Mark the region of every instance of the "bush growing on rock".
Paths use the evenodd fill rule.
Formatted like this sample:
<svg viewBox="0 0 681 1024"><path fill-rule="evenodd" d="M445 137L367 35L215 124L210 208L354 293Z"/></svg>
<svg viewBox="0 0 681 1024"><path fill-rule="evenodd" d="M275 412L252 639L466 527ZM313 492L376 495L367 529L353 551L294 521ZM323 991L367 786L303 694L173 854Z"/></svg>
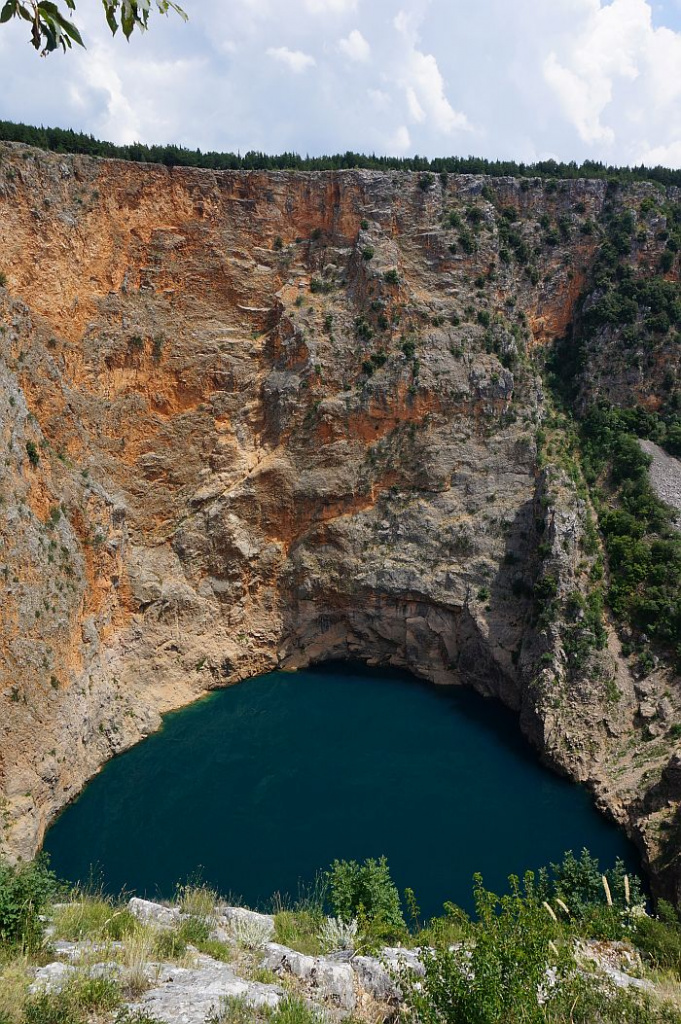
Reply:
<svg viewBox="0 0 681 1024"><path fill-rule="evenodd" d="M673 906L661 899L658 909L659 918L640 915L636 921L633 930L633 940L637 948L644 952L657 969L672 971L677 979L681 980L681 920Z"/></svg>
<svg viewBox="0 0 681 1024"><path fill-rule="evenodd" d="M480 874L475 876L475 902L478 921L466 940L457 946L423 953L425 975L421 985L413 987L409 1000L418 1020L424 1024L499 1024L503 1021L522 1021L529 1024L547 1021L546 1006L540 1006L536 993L543 992L545 1002L550 1003L553 991L547 990L547 964L551 967L552 975L560 984L569 971L571 960L569 948L564 945L558 947L560 927L537 897L532 873L527 873L523 887L514 875L509 880L512 892L500 897L484 888Z"/></svg>
<svg viewBox="0 0 681 1024"><path fill-rule="evenodd" d="M602 870L597 859L590 854L588 850L583 849L578 859L571 850L566 853L561 864L551 864L551 884L550 895L559 897L569 904L571 913L582 919L586 918L596 910L608 905L603 882L604 876L607 881L614 911L624 911L627 906L637 906L643 903L640 882L635 876L627 875L625 866L621 859L617 859L613 868Z"/></svg>
<svg viewBox="0 0 681 1024"><path fill-rule="evenodd" d="M53 899L57 890L56 876L49 870L46 860L39 858L35 862L14 867L0 861L0 943L21 946L30 951L36 948L41 944L43 936L43 926L40 916L48 902Z"/></svg>
<svg viewBox="0 0 681 1024"><path fill-rule="evenodd" d="M37 467L40 460L39 453L36 444L32 441L28 441L26 444L26 450L29 461L32 467Z"/></svg>
<svg viewBox="0 0 681 1024"><path fill-rule="evenodd" d="M330 899L335 915L347 924L356 919L360 922L360 927L365 924L373 937L384 942L397 941L405 934L406 928L398 890L390 875L387 859L383 856L378 859L368 858L362 865L355 861L334 861L328 874Z"/></svg>
<svg viewBox="0 0 681 1024"><path fill-rule="evenodd" d="M158 1018L152 1016L142 1009L131 1010L129 1007L124 1007L117 1015L115 1019L115 1024L166 1024Z"/></svg>
<svg viewBox="0 0 681 1024"><path fill-rule="evenodd" d="M347 950L354 951L358 927L357 920L346 922L338 918L327 918L323 923L320 930L320 939L323 949L328 952L339 950Z"/></svg>
<svg viewBox="0 0 681 1024"><path fill-rule="evenodd" d="M583 934L581 925L571 920L557 899L552 907L545 898L553 886L574 879L584 913L606 905L614 920L622 920L619 908L606 904L602 880L599 876L600 894L596 886L598 863L585 853L579 861L570 854L562 865L551 866L559 876L551 880L549 871L527 872L522 884L516 876L509 877L510 893L500 896L485 889L480 875L475 876L476 922L467 926L460 942L421 952L425 977L409 979L404 985L411 1014L408 1019L419 1024L679 1024L681 1017L676 1007L637 987L616 988L602 969L596 972L575 937Z"/></svg>
<svg viewBox="0 0 681 1024"><path fill-rule="evenodd" d="M275 941L281 944L295 949L303 954L315 956L322 952L322 943L320 932L324 919L320 911L303 910L281 910L274 916L275 936Z"/></svg>

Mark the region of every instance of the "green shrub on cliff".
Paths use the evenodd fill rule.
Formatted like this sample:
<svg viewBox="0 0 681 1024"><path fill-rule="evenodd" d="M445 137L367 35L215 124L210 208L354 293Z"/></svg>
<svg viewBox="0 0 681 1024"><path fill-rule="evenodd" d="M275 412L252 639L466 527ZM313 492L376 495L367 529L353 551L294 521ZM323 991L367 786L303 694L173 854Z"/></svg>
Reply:
<svg viewBox="0 0 681 1024"><path fill-rule="evenodd" d="M542 990L550 1003L553 992L547 987L547 965L559 986L571 967L571 948L561 941L560 926L544 907L536 894L533 874L527 873L523 886L515 876L510 878L511 893L500 897L484 888L480 874L475 876L475 901L478 920L465 941L455 947L423 952L425 975L422 983L412 987L409 1000L419 1024L499 1024L503 1021L521 1021L525 1024L538 1024L547 1020L546 1005L539 1005L536 994Z"/></svg>
<svg viewBox="0 0 681 1024"><path fill-rule="evenodd" d="M346 923L358 918L364 930L368 930L377 941L388 942L399 940L407 932L398 890L390 875L387 859L383 856L378 859L369 858L361 864L355 861L334 861L328 874L330 900L334 914Z"/></svg>
<svg viewBox="0 0 681 1024"><path fill-rule="evenodd" d="M681 981L681 918L673 906L665 900L659 900L658 917L641 916L636 921L633 933L634 944L643 953L656 968L665 971L670 971Z"/></svg>
<svg viewBox="0 0 681 1024"><path fill-rule="evenodd" d="M676 910L661 900L658 919L645 916L640 905L640 885L620 861L605 871L585 849L578 858L568 852L560 863L509 881L509 892L499 895L485 889L481 876L475 876L475 918L446 903L444 915L421 928L414 893L407 889L405 900L413 926L411 936L405 925L399 897L385 858L335 862L326 874L330 902L338 917L359 920L362 952L396 941L420 948L426 976L414 979L400 971L399 983L408 1000L398 1019L405 1024L681 1024L679 1009L662 1001L678 994L681 963L681 923ZM0 1024L160 1024L143 1011L121 1008L122 999L133 995L131 970L140 965L140 950L163 960L174 959L186 952L186 942L176 943L185 922L166 932L133 921L124 905L72 892L73 915L56 914L54 923L69 923L78 938L106 937L111 922L122 921L120 957L128 972L119 979L90 974L87 967L72 977L62 991L28 993L33 964L45 961L3 950L12 970L0 959ZM297 995L287 994L276 1008L251 1006L243 997L223 1000L208 1024L321 1024L324 1015ZM302 937L315 955L323 951L319 933L324 924L324 888L317 885L295 911L280 911L275 915L276 940L294 946ZM54 877L44 863L16 869L1 867L0 896L13 907L43 906L55 891ZM584 942L592 938L622 939L642 952L642 976L651 985L647 991L615 989L604 970L593 965L591 951L603 965L624 948L620 943L604 945ZM203 885L184 885L177 889L177 902L192 924L212 920L219 895ZM238 964L240 955L217 943L197 943L201 951ZM249 975L250 979L273 984L273 974ZM23 943L27 931L21 923L15 929ZM346 1018L356 1024L364 1017Z"/></svg>
<svg viewBox="0 0 681 1024"><path fill-rule="evenodd" d="M33 468L37 467L40 461L39 453L36 444L32 441L26 441L26 450L30 463Z"/></svg>
<svg viewBox="0 0 681 1024"><path fill-rule="evenodd" d="M581 426L583 455L586 474L590 482L603 481L604 494L615 507L604 512L601 517L611 576L608 601L615 614L628 619L637 630L662 642L681 656L681 541L677 532L673 530L674 513L656 496L648 480L647 468L651 460L641 449L633 433L648 434L650 424L630 412L596 406L589 411Z"/></svg>
<svg viewBox="0 0 681 1024"><path fill-rule="evenodd" d="M32 863L13 866L0 861L0 943L23 947L30 952L41 944L43 936L43 925L39 917L49 901L54 898L57 888L56 876L49 870L46 860L39 858Z"/></svg>
<svg viewBox="0 0 681 1024"><path fill-rule="evenodd" d="M557 883L576 886L570 905L580 905L584 916L603 908L615 919L622 919L619 907L608 905L597 862L585 852L579 861L569 854L562 865L553 865L551 872L527 873L522 883L515 875L509 878L509 892L501 896L485 889L480 875L475 876L476 921L467 927L460 942L421 952L425 977L402 980L410 1010L409 1021L420 1024L680 1024L681 1016L675 1005L663 1002L659 995L634 988L617 989L604 973L596 972L574 938L582 932L559 899L549 895ZM660 931L658 946L674 959L674 950L667 924L657 921L650 931Z"/></svg>

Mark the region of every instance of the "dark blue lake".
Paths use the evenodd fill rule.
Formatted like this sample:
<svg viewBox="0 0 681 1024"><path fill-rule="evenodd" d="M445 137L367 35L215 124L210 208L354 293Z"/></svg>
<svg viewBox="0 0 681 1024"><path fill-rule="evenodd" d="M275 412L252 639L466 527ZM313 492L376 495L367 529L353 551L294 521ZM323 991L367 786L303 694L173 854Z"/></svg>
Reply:
<svg viewBox="0 0 681 1024"><path fill-rule="evenodd" d="M412 887L425 914L438 913L446 899L470 909L472 873L482 871L487 888L502 889L506 876L561 859L565 850L587 847L606 867L620 855L634 871L638 863L626 837L597 813L587 792L548 772L519 733L516 715L466 689L435 688L400 672L377 672L344 663L291 674L275 672L221 691L165 719L162 730L106 766L48 832L45 845L57 874L72 881L87 880L93 867L108 891L132 890L147 897L172 896L177 882L197 873L223 893L242 897L248 904L265 906L275 890L296 897L301 883L308 883L334 859L386 855L399 888Z"/></svg>

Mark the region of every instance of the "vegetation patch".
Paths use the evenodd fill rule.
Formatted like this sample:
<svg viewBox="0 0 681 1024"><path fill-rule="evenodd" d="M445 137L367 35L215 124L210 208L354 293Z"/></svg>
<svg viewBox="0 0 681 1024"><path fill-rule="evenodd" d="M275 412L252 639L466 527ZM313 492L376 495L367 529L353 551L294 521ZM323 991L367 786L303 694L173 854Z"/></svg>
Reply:
<svg viewBox="0 0 681 1024"><path fill-rule="evenodd" d="M656 918L647 914L639 882L618 862L606 872L586 850L521 879L511 875L507 892L498 895L486 889L479 874L474 880L475 914L471 917L454 904L445 903L443 915L422 923L414 891L398 892L385 858L334 862L312 895L294 909L275 913L275 940L313 956L338 951L372 953L389 943L418 948L426 976L417 978L402 970L395 977L406 999L395 1020L408 1024L577 1024L681 1024L680 1010L669 1002L681 992L681 921L674 907L660 900ZM98 942L107 936L111 921L127 921L125 905L81 891L67 895L67 904L50 909L49 900L62 894L44 863L18 869L2 867L0 894L4 906L18 902L17 878L44 913L32 919L23 901L23 923L6 932L0 942L0 1022L12 1024L159 1024L143 1010L125 1008L124 1002L137 999L149 987L149 963L190 953L182 937L183 921L169 929L139 923L119 929L122 950L105 945L97 955L119 959L121 974L91 973L86 959L59 990L28 992L34 967L45 961L42 930L48 918L65 933ZM323 1010L291 991L273 1008L253 1008L246 998L223 999L210 1021L214 1024L322 1024ZM595 939L611 951L624 950L648 986L644 991L615 989L590 953ZM218 895L205 885L179 887L179 906L193 927L217 919ZM259 967L254 956L205 938L202 951L218 959L234 958L247 980L280 985L279 977ZM364 1017L346 1017L356 1024Z"/></svg>
<svg viewBox="0 0 681 1024"><path fill-rule="evenodd" d="M638 236L636 210L618 210L610 200L604 211L604 237L597 252L592 277L578 305L578 316L565 337L557 339L547 363L549 381L557 399L567 411L581 404L582 411L577 426L578 452L598 515L608 560L609 584L604 596L615 617L634 631L635 645L642 651L648 641L656 641L681 664L681 535L674 527L676 514L657 497L648 479L649 458L637 441L644 437L666 448L672 455L681 456L681 394L670 379L670 391L658 409L648 409L635 400L625 409L604 400L585 406L582 396L592 356L615 330L623 342L639 351L676 348L681 340L681 284L658 275L642 277L630 260ZM676 204L667 208L667 242L675 253L681 237L681 208ZM645 228L638 230L642 240L647 237ZM637 216L646 214L643 201Z"/></svg>

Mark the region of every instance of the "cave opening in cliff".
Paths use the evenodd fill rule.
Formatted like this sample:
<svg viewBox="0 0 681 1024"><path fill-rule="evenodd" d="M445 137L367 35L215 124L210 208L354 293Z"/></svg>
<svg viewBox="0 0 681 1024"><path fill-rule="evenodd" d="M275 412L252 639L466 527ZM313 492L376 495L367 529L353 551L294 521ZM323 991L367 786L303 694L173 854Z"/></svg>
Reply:
<svg viewBox="0 0 681 1024"><path fill-rule="evenodd" d="M275 672L232 686L167 717L162 730L106 766L49 831L45 845L59 874L76 882L97 873L108 891L132 890L150 897L172 896L176 882L198 872L214 887L264 907L274 891L294 896L335 858L361 859L386 855L399 888L412 887L425 914L437 914L446 899L470 908L471 876L480 870L491 887L503 885L506 875L561 859L565 850L587 847L607 864L619 856L635 867L634 853L622 834L596 812L587 792L546 770L520 734L514 713L464 687L436 687L401 671L334 662L294 673Z"/></svg>

